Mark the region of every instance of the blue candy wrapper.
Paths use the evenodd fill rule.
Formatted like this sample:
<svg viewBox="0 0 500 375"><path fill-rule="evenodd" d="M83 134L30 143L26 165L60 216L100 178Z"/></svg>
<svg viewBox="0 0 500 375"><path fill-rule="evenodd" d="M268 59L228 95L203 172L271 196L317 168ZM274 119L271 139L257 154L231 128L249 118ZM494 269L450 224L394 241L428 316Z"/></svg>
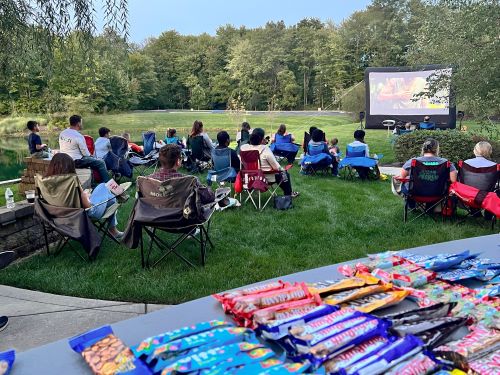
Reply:
<svg viewBox="0 0 500 375"><path fill-rule="evenodd" d="M2 352L0 354L0 374L3 375L8 375L11 371L13 364L15 360L15 350L8 350L10 351Z"/></svg>

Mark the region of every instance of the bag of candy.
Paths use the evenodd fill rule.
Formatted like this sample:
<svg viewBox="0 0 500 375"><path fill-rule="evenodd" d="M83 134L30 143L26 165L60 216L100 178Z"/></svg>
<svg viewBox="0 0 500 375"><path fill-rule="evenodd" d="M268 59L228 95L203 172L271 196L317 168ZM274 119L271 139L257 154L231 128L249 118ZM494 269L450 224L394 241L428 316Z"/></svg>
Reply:
<svg viewBox="0 0 500 375"><path fill-rule="evenodd" d="M0 355L0 375L8 375L11 371L13 364L15 360L15 350L8 350L10 351L1 352Z"/></svg>
<svg viewBox="0 0 500 375"><path fill-rule="evenodd" d="M424 320L440 318L448 316L452 310L456 305L456 303L438 303L428 307L414 309L387 315L385 315L382 317L391 321L393 326L397 326L403 324L418 322Z"/></svg>
<svg viewBox="0 0 500 375"><path fill-rule="evenodd" d="M480 270L474 269L456 269L454 270L438 272L437 277L442 280L451 281L458 281L473 278L481 277L484 273Z"/></svg>
<svg viewBox="0 0 500 375"><path fill-rule="evenodd" d="M349 307L357 310L363 312L368 313L381 308L385 308L391 306L400 302L409 294L407 291L389 291L387 292L379 293L371 295L355 300L342 304L343 308Z"/></svg>
<svg viewBox="0 0 500 375"><path fill-rule="evenodd" d="M434 272L422 269L419 269L407 274L392 273L392 280L394 284L400 287L411 287L415 288L426 284L436 278L436 273Z"/></svg>
<svg viewBox="0 0 500 375"><path fill-rule="evenodd" d="M196 334L218 328L234 326L232 323L220 320L213 320L211 321L203 322L195 324L196 325L187 326L155 336L147 338L137 345L131 347L132 351L137 358L141 358L143 356L149 356L156 347L178 339Z"/></svg>
<svg viewBox="0 0 500 375"><path fill-rule="evenodd" d="M308 283L306 284L312 294L319 294L323 298L330 294L342 291L361 287L367 285L371 285L379 283L378 279L368 274L357 274L357 276L344 279L336 280L332 281L328 280L314 283Z"/></svg>
<svg viewBox="0 0 500 375"><path fill-rule="evenodd" d="M423 332L437 330L452 326L457 328L465 324L467 320L466 318L456 317L443 317L439 318L436 318L417 321L409 322L407 323L397 324L390 329L400 336L408 335L409 334L413 335L417 335Z"/></svg>
<svg viewBox="0 0 500 375"><path fill-rule="evenodd" d="M134 375L151 374L151 372L140 360L135 357L130 349L118 338L114 335L110 325L99 328L74 337L69 340L69 345L75 352L80 353L95 375L106 375L121 374Z"/></svg>
<svg viewBox="0 0 500 375"><path fill-rule="evenodd" d="M449 341L450 341L450 337L463 325L458 325L456 326L451 326L439 328L421 332L414 336L416 336L421 339L424 344L428 349L432 349L441 345Z"/></svg>
<svg viewBox="0 0 500 375"><path fill-rule="evenodd" d="M259 324L258 330L262 336L267 339L276 340L288 335L289 329L295 326L301 326L326 315L333 313L339 309L337 306L325 305L320 305L304 313L287 317L281 319L271 320L261 324Z"/></svg>
<svg viewBox="0 0 500 375"><path fill-rule="evenodd" d="M301 338L314 333L322 330L345 320L350 319L361 316L363 315L353 309L340 309L340 310L336 307L336 311L333 312L315 319L313 319L305 324L292 327L289 330L289 336L297 338Z"/></svg>
<svg viewBox="0 0 500 375"><path fill-rule="evenodd" d="M338 305L342 303L357 299L366 296L373 294L390 290L392 288L392 284L382 284L372 285L351 290L344 291L332 294L322 300L324 303L332 305Z"/></svg>
<svg viewBox="0 0 500 375"><path fill-rule="evenodd" d="M264 374L275 375L302 374L310 373L311 364L306 361L304 362L292 363L288 363L270 368L268 372L267 370ZM319 375L324 374L324 371L319 370L315 370L311 374Z"/></svg>

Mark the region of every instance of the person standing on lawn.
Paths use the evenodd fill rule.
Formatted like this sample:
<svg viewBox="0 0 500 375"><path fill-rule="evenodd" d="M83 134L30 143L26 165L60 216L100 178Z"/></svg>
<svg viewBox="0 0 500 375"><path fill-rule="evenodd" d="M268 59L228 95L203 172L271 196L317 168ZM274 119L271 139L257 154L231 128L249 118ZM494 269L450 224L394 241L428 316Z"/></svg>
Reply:
<svg viewBox="0 0 500 375"><path fill-rule="evenodd" d="M105 183L110 180L110 178L106 168L105 162L91 156L86 144L84 136L80 132L83 128L83 121L80 115L72 115L69 120L69 127L61 132L59 138L59 142L60 152L67 154L74 160L76 168L85 168L89 167L100 175L101 181Z"/></svg>

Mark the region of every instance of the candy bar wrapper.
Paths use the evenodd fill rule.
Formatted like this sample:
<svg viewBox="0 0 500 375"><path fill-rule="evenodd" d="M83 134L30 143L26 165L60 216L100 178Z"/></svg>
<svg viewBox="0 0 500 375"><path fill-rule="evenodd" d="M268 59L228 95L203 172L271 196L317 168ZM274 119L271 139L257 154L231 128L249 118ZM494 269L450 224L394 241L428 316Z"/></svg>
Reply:
<svg viewBox="0 0 500 375"><path fill-rule="evenodd" d="M358 274L356 277L352 277L344 279L336 280L332 281L328 280L320 282L312 283L307 284L310 292L314 294L320 294L321 297L325 297L330 294L342 291L361 287L367 285L371 285L376 284L380 281L378 279L368 274Z"/></svg>
<svg viewBox="0 0 500 375"><path fill-rule="evenodd" d="M487 281L488 282L492 280L499 275L500 275L500 269L486 269L484 270L478 270L479 274L480 275L476 276L476 279L483 281Z"/></svg>
<svg viewBox="0 0 500 375"><path fill-rule="evenodd" d="M251 295L246 295L233 298L234 306L231 311L234 315L239 315L246 318L251 318L255 311L271 306L293 301L309 298L312 296L307 287L304 283L298 283L289 287L277 290L273 290L268 292Z"/></svg>
<svg viewBox="0 0 500 375"><path fill-rule="evenodd" d="M238 375L249 375L267 373L271 368L283 365L284 363L283 361L277 358L272 358L257 362L251 363L239 368L235 368L230 370L226 370L223 374Z"/></svg>
<svg viewBox="0 0 500 375"><path fill-rule="evenodd" d="M258 310L254 313L253 318L255 325L273 325L278 322L301 315L303 315L323 304L321 299L317 293L310 298L294 301L272 306Z"/></svg>
<svg viewBox="0 0 500 375"><path fill-rule="evenodd" d="M273 367L268 370L265 374L279 375L298 374L304 374L308 373L309 369L311 368L311 364L308 362L301 362L297 363L286 363L282 365ZM319 375L324 374L324 371L319 370L315 370L312 374Z"/></svg>
<svg viewBox="0 0 500 375"><path fill-rule="evenodd" d="M454 270L446 271L442 272L438 272L437 277L442 280L451 281L456 281L479 277L483 275L483 272L479 270L475 269L456 269Z"/></svg>
<svg viewBox="0 0 500 375"><path fill-rule="evenodd" d="M453 351L469 359L474 356L478 356L481 352L488 351L489 348L500 342L500 331L493 329L489 329L483 326L477 325L470 333L459 340L448 343L447 344L437 348L438 351Z"/></svg>
<svg viewBox="0 0 500 375"><path fill-rule="evenodd" d="M422 286L435 279L436 277L436 273L428 270L420 269L415 271L408 274L404 274L392 273L392 280L394 284L400 287L412 287L416 288L417 287Z"/></svg>
<svg viewBox="0 0 500 375"><path fill-rule="evenodd" d="M312 347L304 356L306 358L311 361L314 368L319 368L320 365L334 357L349 347L356 346L365 341L377 336L381 336L386 335L386 330L390 324L386 321L375 319L369 319L364 322L341 332L327 339Z"/></svg>
<svg viewBox="0 0 500 375"><path fill-rule="evenodd" d="M151 372L140 360L135 357L130 349L119 339L114 335L110 326L105 326L74 337L69 340L70 347L76 352L81 354L90 367L93 373L97 375L106 375L121 374L134 375L151 374Z"/></svg>
<svg viewBox="0 0 500 375"><path fill-rule="evenodd" d="M451 303L460 301L464 297L458 292L454 291L450 289L446 289L439 295L429 295L424 298L413 298L419 307L425 307L432 306L438 303Z"/></svg>
<svg viewBox="0 0 500 375"><path fill-rule="evenodd" d="M470 368L480 375L496 375L500 374L500 350L485 357L470 362Z"/></svg>
<svg viewBox="0 0 500 375"><path fill-rule="evenodd" d="M10 372L15 360L15 350L11 350L0 353L0 375L8 375Z"/></svg>
<svg viewBox="0 0 500 375"><path fill-rule="evenodd" d="M419 339L421 339L424 344L428 349L432 349L441 345L449 341L450 336L459 329L464 324L455 326L455 325L444 327L437 329L433 329L426 331L421 332L416 335Z"/></svg>
<svg viewBox="0 0 500 375"><path fill-rule="evenodd" d="M349 264L345 264L338 267L337 269L340 273L346 277L351 277L355 276L358 272L363 273L370 273L370 269L366 264L360 263L355 264L357 265Z"/></svg>
<svg viewBox="0 0 500 375"><path fill-rule="evenodd" d="M455 254L441 254L434 257L428 260L417 263L424 268L435 271L440 271L448 269L453 267L459 264L466 259L471 257L470 251L466 250L461 253ZM472 256L477 256L476 254Z"/></svg>
<svg viewBox="0 0 500 375"><path fill-rule="evenodd" d="M338 374L343 369L374 354L390 343L389 339L382 336L377 336L364 342L336 356L323 364L328 374Z"/></svg>
<svg viewBox="0 0 500 375"><path fill-rule="evenodd" d="M390 290L392 288L392 284L380 284L376 285L372 285L364 287L346 291L336 293L329 296L324 299L324 303L332 305L336 305L353 300L366 296L373 294Z"/></svg>
<svg viewBox="0 0 500 375"><path fill-rule="evenodd" d="M422 264L427 261L428 261L436 256L434 255L425 255L415 254L409 253L405 251L401 251L403 252L398 252L398 255L410 262L417 264Z"/></svg>
<svg viewBox="0 0 500 375"><path fill-rule="evenodd" d="M415 336L408 335L408 336L398 339L375 354L347 368L344 373L346 375L366 375L381 374L397 364L411 358L415 355L422 351L423 343Z"/></svg>
<svg viewBox="0 0 500 375"><path fill-rule="evenodd" d="M342 332L368 321L375 320L376 322L376 318L365 315L360 314L350 319L344 320L339 323L330 326L314 333L303 335L298 337L294 336L292 337L292 341L296 347L299 353L307 353L311 352L311 348L318 344L323 342L332 337Z"/></svg>
<svg viewBox="0 0 500 375"><path fill-rule="evenodd" d="M419 353L410 359L399 364L398 364L385 373L391 375L400 375L404 374L413 375L425 375L431 373L437 369L439 365L436 361L431 358L429 354Z"/></svg>
<svg viewBox="0 0 500 375"><path fill-rule="evenodd" d="M336 306L326 305L321 305L316 307L315 307L304 314L292 316L267 322L263 324L259 325L259 331L264 338L274 340L280 339L287 335L288 335L289 329L295 326L302 326L312 321L334 312L340 309Z"/></svg>
<svg viewBox="0 0 500 375"><path fill-rule="evenodd" d="M486 265L490 263L492 263L491 259L485 258L479 258L475 257L477 258L471 258L463 260L462 262L454 266L453 268L465 269L474 268L478 268L479 265Z"/></svg>
<svg viewBox="0 0 500 375"><path fill-rule="evenodd" d="M371 295L343 304L341 306L345 308L349 307L357 310L363 312L368 313L381 308L385 308L398 303L402 301L409 293L406 291L388 291L390 292L379 293Z"/></svg>
<svg viewBox="0 0 500 375"><path fill-rule="evenodd" d="M450 371L445 370L441 370L437 372L436 372L432 375L466 375L468 374L458 369L454 369Z"/></svg>
<svg viewBox="0 0 500 375"><path fill-rule="evenodd" d="M305 324L300 326L295 326L289 329L289 333L291 337L301 340L315 333L332 326L336 324L345 320L352 319L364 315L358 312L353 309L341 309L315 319L311 320Z"/></svg>
<svg viewBox="0 0 500 375"><path fill-rule="evenodd" d="M382 253L380 254L375 254L369 255L370 261L366 264L369 269L373 270L377 268L384 269L388 269L402 264L406 262L405 259L397 255L389 255Z"/></svg>
<svg viewBox="0 0 500 375"><path fill-rule="evenodd" d="M210 349L178 360L162 370L161 375L176 374L200 374L204 372L208 372L212 374L224 374L227 370L238 366L242 366L265 360L275 356L275 352L261 344L242 342L225 346Z"/></svg>
<svg viewBox="0 0 500 375"><path fill-rule="evenodd" d="M233 326L233 324L222 320L213 320L211 321L203 322L171 331L155 336L147 338L137 345L130 348L137 358L144 356L148 356L153 352L156 347L181 338L207 331L218 328Z"/></svg>
<svg viewBox="0 0 500 375"><path fill-rule="evenodd" d="M410 334L415 335L427 331L436 330L444 328L451 326L458 327L465 324L467 320L466 318L454 317L440 317L442 318L429 319L421 321L412 322L400 324L392 327L392 330L401 336Z"/></svg>
<svg viewBox="0 0 500 375"><path fill-rule="evenodd" d="M279 281L268 283L246 288L222 293L218 294L214 294L213 297L221 303L224 310L227 314L231 310L234 305L234 300L236 297L253 295L257 294L264 293L275 290L279 290L291 286L290 283Z"/></svg>
<svg viewBox="0 0 500 375"><path fill-rule="evenodd" d="M186 337L156 347L152 354L148 357L146 361L150 366L154 366L155 371L166 367L176 360L181 356L184 357L198 352L225 345L246 341L252 343L256 343L257 341L255 334L252 330L245 328L235 327L217 329Z"/></svg>
<svg viewBox="0 0 500 375"><path fill-rule="evenodd" d="M416 322L424 320L446 317L450 314L452 310L456 305L456 303L439 303L432 306L410 310L393 314L382 316L386 319L390 320L393 326L398 326L398 325Z"/></svg>

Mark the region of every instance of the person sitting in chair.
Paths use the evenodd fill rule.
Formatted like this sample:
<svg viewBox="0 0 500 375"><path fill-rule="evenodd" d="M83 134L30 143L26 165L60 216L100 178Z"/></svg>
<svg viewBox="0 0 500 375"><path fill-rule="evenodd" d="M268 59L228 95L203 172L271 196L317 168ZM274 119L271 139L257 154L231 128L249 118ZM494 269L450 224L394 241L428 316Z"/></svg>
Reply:
<svg viewBox="0 0 500 375"><path fill-rule="evenodd" d="M128 143L129 149L133 152L139 155L144 156L143 147L136 144L131 141L131 137L129 133L124 133L123 132L122 137L126 139Z"/></svg>
<svg viewBox="0 0 500 375"><path fill-rule="evenodd" d="M364 139L366 134L364 130L356 130L353 135L355 140L355 141L350 143L349 146L352 147L363 147L365 151L365 157L369 158L370 157L369 150L369 146L366 144ZM370 168L366 167L356 166L355 169L362 180L368 179L369 174L370 172Z"/></svg>
<svg viewBox="0 0 500 375"><path fill-rule="evenodd" d="M492 148L491 144L485 141L479 141L475 146L473 151L475 158L465 160L464 162L472 167L477 168L489 167L498 164L491 160Z"/></svg>
<svg viewBox="0 0 500 375"><path fill-rule="evenodd" d="M206 132L204 132L203 125L201 121L196 120L193 124L190 136L188 142L189 142L194 138L199 136L203 138L203 148L204 160L211 160L211 153L215 146L210 138Z"/></svg>
<svg viewBox="0 0 500 375"><path fill-rule="evenodd" d="M238 153L240 148L243 144L247 144L249 140L251 131L251 128L249 123L245 121L241 125L241 130L237 132L236 139L237 145L237 151Z"/></svg>
<svg viewBox="0 0 500 375"><path fill-rule="evenodd" d="M111 144L109 139L111 130L105 127L101 127L98 132L99 132L99 137L95 142L95 156L100 159L104 159L107 153L111 151Z"/></svg>
<svg viewBox="0 0 500 375"><path fill-rule="evenodd" d="M227 131L220 131L217 135L218 147L217 145L216 149L224 149L229 148L230 142L230 137ZM235 150L231 149L230 148L231 156L231 166L237 173L240 169L240 160Z"/></svg>
<svg viewBox="0 0 500 375"><path fill-rule="evenodd" d="M160 150L159 155L159 159L161 166L157 171L147 177L150 178L155 179L163 182L171 178L175 178L184 176L183 174L178 172L178 170L181 166L182 162L182 155L180 146L174 143L163 146ZM197 179L198 186L202 189L199 189L201 197L201 201L204 205L215 201L215 194L211 189L202 185L198 178Z"/></svg>
<svg viewBox="0 0 500 375"><path fill-rule="evenodd" d="M169 144L173 143L178 145L182 148L185 148L185 146L183 142L181 141L177 135L176 130L175 128L169 128L167 131L164 141L165 144Z"/></svg>
<svg viewBox="0 0 500 375"><path fill-rule="evenodd" d="M274 174L266 174L266 178L270 183L281 182L280 187L283 191L284 195L289 195L296 198L300 193L292 191L291 181L288 172L284 171L280 164L277 161L274 155L268 146L265 137L265 133L263 129L259 128L254 128L250 137L249 144L244 145L241 147L241 151L246 151L257 150L260 154L260 163L262 171L266 172L275 171L278 173ZM282 175L286 176L286 181L284 180Z"/></svg>
<svg viewBox="0 0 500 375"><path fill-rule="evenodd" d="M31 130L28 137L28 141L29 151L32 158L38 158L40 159L49 157L49 153L47 151L47 145L42 143L41 138L37 133L40 131L39 126L39 122L31 120L27 122L27 129Z"/></svg>
<svg viewBox="0 0 500 375"><path fill-rule="evenodd" d="M292 133L288 133L285 124L281 124L278 129L277 133L272 135L271 140L272 144L273 143L277 142L277 139L284 137L289 137L290 141L290 142L287 143L292 143L296 140L295 139Z"/></svg>
<svg viewBox="0 0 500 375"><path fill-rule="evenodd" d="M116 199L114 194L110 192L105 183L98 184L90 194L88 190L83 190L80 185L80 188L82 208L89 208L88 214L90 218L101 219L107 208L116 203ZM44 178L61 175L76 174L75 163L71 157L64 153L56 153L52 159L44 176ZM115 212L110 219L110 225L108 231L114 238L119 239L123 238L123 232L118 231L117 227L118 223ZM57 206L58 196L44 196L44 198L49 204ZM106 201L106 203L99 204Z"/></svg>

